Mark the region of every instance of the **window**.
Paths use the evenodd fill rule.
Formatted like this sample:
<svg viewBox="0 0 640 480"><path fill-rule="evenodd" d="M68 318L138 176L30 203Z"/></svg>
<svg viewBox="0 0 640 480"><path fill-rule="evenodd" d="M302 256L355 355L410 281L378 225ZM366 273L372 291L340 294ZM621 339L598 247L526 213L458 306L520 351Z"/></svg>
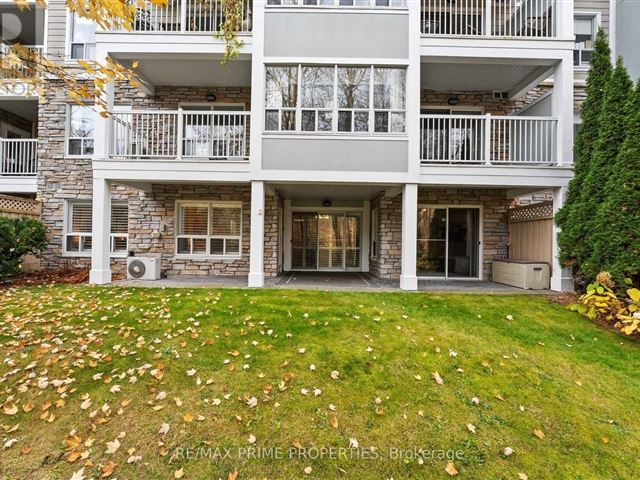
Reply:
<svg viewBox="0 0 640 480"><path fill-rule="evenodd" d="M68 202L65 224L65 253L69 254L90 255L92 247L92 202ZM128 207L127 203L117 202L112 202L111 210L110 252L115 255L126 255L128 248Z"/></svg>
<svg viewBox="0 0 640 480"><path fill-rule="evenodd" d="M373 133L404 133L406 113L406 68L394 67L356 66L334 66L267 66L266 92L265 131L338 132ZM300 85L300 95L298 100L298 85ZM298 115L301 119L296 122Z"/></svg>
<svg viewBox="0 0 640 480"><path fill-rule="evenodd" d="M374 126L375 132L392 132L396 133L405 131L405 112L406 70L395 68L376 68L374 76Z"/></svg>
<svg viewBox="0 0 640 480"><path fill-rule="evenodd" d="M302 67L302 96L301 100L302 110L302 131L332 131L333 127L334 73L334 67Z"/></svg>
<svg viewBox="0 0 640 480"><path fill-rule="evenodd" d="M371 239L370 256L373 258L377 258L379 254L379 216L377 207L371 210Z"/></svg>
<svg viewBox="0 0 640 480"><path fill-rule="evenodd" d="M598 25L598 18L597 14L587 13L582 13L574 15L575 50L574 51L574 66L587 67L590 65Z"/></svg>
<svg viewBox="0 0 640 480"><path fill-rule="evenodd" d="M266 68L265 129L286 131L295 130L296 126L296 110L298 91L298 66L274 66Z"/></svg>
<svg viewBox="0 0 640 480"><path fill-rule="evenodd" d="M370 68L354 67L338 67L337 79L338 119L338 131L343 132L369 132Z"/></svg>
<svg viewBox="0 0 640 480"><path fill-rule="evenodd" d="M69 108L69 121L68 128L67 151L68 155L87 156L92 155L94 150L94 122L95 118L93 109L89 106L71 105Z"/></svg>
<svg viewBox="0 0 640 480"><path fill-rule="evenodd" d="M241 251L242 210L240 203L210 202L197 202L195 203L179 203L177 209L177 221L176 252L180 255L205 255L235 257L240 257Z"/></svg>
<svg viewBox="0 0 640 480"><path fill-rule="evenodd" d="M70 34L70 53L72 59L95 59L96 38L95 40L96 27L95 23L87 18L80 17L74 12L71 17Z"/></svg>

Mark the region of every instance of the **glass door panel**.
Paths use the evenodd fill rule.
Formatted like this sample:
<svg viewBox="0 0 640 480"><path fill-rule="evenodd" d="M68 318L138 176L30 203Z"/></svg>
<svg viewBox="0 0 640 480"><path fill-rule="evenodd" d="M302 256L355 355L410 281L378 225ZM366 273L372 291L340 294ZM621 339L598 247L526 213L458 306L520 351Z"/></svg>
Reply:
<svg viewBox="0 0 640 480"><path fill-rule="evenodd" d="M345 222L345 269L360 269L361 246L360 245L360 216L353 214L347 214Z"/></svg>
<svg viewBox="0 0 640 480"><path fill-rule="evenodd" d="M316 213L301 213L293 212L292 239L292 268L297 270L312 269L317 269L318 247L318 217Z"/></svg>
<svg viewBox="0 0 640 480"><path fill-rule="evenodd" d="M448 277L458 277L473 278L478 276L478 252L479 234L478 223L479 211L475 208L449 208L448 246Z"/></svg>
<svg viewBox="0 0 640 480"><path fill-rule="evenodd" d="M418 211L417 275L429 277L458 278L479 278L479 253L480 237L479 233L480 217L479 208L437 207L439 208L423 208Z"/></svg>
<svg viewBox="0 0 640 480"><path fill-rule="evenodd" d="M447 226L447 212L446 208L424 208L418 210L418 224L417 265L417 275L428 276L446 276L446 248Z"/></svg>
<svg viewBox="0 0 640 480"><path fill-rule="evenodd" d="M318 242L318 268L323 269L344 269L343 254L344 244L343 240L344 228L344 215L319 214L318 219L318 229L319 233Z"/></svg>

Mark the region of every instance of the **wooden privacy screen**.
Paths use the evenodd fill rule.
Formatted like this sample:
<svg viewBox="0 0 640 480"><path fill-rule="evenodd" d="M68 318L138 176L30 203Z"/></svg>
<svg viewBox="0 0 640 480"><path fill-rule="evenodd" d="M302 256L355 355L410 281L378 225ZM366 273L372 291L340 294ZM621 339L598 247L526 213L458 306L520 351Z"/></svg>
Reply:
<svg viewBox="0 0 640 480"><path fill-rule="evenodd" d="M0 215L11 217L20 217L39 218L41 213L40 204L37 200L19 197L4 195L0 195Z"/></svg>
<svg viewBox="0 0 640 480"><path fill-rule="evenodd" d="M510 208L509 211L509 232L510 236L509 251L509 259L516 260L524 260L546 262L551 266L552 262L553 208L552 201Z"/></svg>

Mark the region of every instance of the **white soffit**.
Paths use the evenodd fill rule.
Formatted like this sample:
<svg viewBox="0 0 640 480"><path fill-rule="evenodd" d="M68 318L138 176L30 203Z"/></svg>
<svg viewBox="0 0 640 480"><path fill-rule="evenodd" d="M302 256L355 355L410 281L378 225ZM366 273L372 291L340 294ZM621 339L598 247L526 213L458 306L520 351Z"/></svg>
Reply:
<svg viewBox="0 0 640 480"><path fill-rule="evenodd" d="M475 64L446 63L421 63L421 88L442 91L509 91L539 67L535 65L493 64L491 65Z"/></svg>
<svg viewBox="0 0 640 480"><path fill-rule="evenodd" d="M162 59L142 59L139 68L145 78L155 86L209 86L232 87L251 87L251 61L243 60L232 60L221 66L219 59L191 59L179 60L173 59L169 61Z"/></svg>
<svg viewBox="0 0 640 480"><path fill-rule="evenodd" d="M359 201L370 200L379 192L386 190L387 187L380 185L347 185L325 184L272 184L272 186L282 194L287 199L302 201L321 201L329 198L332 202L341 201Z"/></svg>

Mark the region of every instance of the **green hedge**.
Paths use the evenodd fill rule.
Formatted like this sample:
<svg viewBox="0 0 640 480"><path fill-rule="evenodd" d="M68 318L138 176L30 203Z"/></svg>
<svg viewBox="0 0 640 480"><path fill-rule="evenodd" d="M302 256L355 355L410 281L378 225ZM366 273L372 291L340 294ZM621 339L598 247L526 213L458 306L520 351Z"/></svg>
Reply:
<svg viewBox="0 0 640 480"><path fill-rule="evenodd" d="M21 260L27 254L41 255L48 243L47 238L47 229L41 221L35 219L19 218L12 218L0 216L0 280L15 274L20 270Z"/></svg>

